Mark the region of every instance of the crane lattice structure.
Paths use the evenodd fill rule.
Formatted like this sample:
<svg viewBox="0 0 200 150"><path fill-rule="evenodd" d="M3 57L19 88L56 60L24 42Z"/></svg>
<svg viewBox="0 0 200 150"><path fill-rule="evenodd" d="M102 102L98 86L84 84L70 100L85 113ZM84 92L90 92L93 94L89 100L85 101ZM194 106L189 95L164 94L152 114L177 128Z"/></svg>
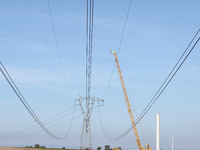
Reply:
<svg viewBox="0 0 200 150"><path fill-rule="evenodd" d="M117 67L120 80L122 88L124 95L125 100L128 112L131 122L135 136L136 140L139 150L151 150L151 146L150 148L148 143L146 146L142 147L141 144L138 133L135 122L133 116L130 104L126 90L122 75L118 60L116 53L116 52L111 49L111 51L113 54L115 58L115 62Z"/></svg>

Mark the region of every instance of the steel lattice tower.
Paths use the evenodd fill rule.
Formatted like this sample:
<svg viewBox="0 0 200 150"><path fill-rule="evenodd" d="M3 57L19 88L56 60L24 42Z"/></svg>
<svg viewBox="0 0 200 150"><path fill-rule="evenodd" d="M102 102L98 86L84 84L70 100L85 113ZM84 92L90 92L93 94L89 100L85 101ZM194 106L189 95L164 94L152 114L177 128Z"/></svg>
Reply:
<svg viewBox="0 0 200 150"><path fill-rule="evenodd" d="M80 103L84 119L83 120L82 132L81 139L81 149L87 149L85 148L92 150L92 142L91 131L90 118L92 110L95 100L95 98L91 98L90 96L91 88L91 76L92 58L92 50L93 32L93 23L94 5L94 0L87 0L87 7L86 26L86 97L84 98L79 97L79 103ZM81 106L82 100L85 100L86 102L86 108L84 109L82 105Z"/></svg>
<svg viewBox="0 0 200 150"><path fill-rule="evenodd" d="M96 102L98 102L98 107L103 106L104 104L104 100L102 99L93 97L89 99L89 98L84 97L80 97L74 101L77 103L75 104L80 105L82 111L83 117L82 132L81 136L80 149L83 150L87 149L92 150L93 146L92 145L92 138L91 129L90 118L95 101ZM87 104L88 100L90 102L89 105L91 107L85 107L82 105L83 101L86 101Z"/></svg>

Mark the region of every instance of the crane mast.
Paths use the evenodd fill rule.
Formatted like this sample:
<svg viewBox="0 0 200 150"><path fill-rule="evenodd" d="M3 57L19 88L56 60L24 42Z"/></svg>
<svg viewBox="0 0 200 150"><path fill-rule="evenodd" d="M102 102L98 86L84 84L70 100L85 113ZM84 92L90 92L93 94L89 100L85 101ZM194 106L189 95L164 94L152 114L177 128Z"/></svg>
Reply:
<svg viewBox="0 0 200 150"><path fill-rule="evenodd" d="M145 148L146 147L148 148L145 149L149 150L151 150L151 148L150 148L148 143L146 146L142 147L141 148L141 144L137 130L133 116L131 108L127 94L123 79L121 71L117 57L116 52L111 49L112 52L115 58L115 60L119 76L123 92L126 104L128 111L132 126L133 126L133 129L137 144L140 150L144 150Z"/></svg>

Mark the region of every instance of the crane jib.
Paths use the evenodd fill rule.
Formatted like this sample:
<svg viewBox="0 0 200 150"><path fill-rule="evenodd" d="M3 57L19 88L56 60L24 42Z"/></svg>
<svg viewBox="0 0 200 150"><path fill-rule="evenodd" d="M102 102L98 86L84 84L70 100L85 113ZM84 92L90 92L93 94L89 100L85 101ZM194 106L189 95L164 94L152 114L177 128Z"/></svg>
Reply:
<svg viewBox="0 0 200 150"><path fill-rule="evenodd" d="M142 147L141 144L137 130L133 116L129 100L127 94L123 79L121 71L117 57L116 52L111 49L110 49L113 54L114 55L117 68L121 84L125 100L127 108L131 122L135 136L137 144L140 150L151 150L151 146L150 148L148 143L146 146Z"/></svg>

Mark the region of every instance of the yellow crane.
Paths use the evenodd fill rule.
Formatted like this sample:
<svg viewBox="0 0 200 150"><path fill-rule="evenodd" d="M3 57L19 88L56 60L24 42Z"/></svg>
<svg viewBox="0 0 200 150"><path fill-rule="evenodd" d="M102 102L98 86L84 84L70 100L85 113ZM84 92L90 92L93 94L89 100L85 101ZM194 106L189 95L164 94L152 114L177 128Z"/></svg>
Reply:
<svg viewBox="0 0 200 150"><path fill-rule="evenodd" d="M124 96L126 104L128 111L132 126L133 126L133 129L135 136L137 144L140 150L151 150L151 146L150 148L148 143L146 146L142 147L141 144L137 130L133 116L131 108L127 94L123 79L121 71L117 57L116 52L111 49L111 51L113 54L115 58L116 65L117 67L120 80Z"/></svg>

